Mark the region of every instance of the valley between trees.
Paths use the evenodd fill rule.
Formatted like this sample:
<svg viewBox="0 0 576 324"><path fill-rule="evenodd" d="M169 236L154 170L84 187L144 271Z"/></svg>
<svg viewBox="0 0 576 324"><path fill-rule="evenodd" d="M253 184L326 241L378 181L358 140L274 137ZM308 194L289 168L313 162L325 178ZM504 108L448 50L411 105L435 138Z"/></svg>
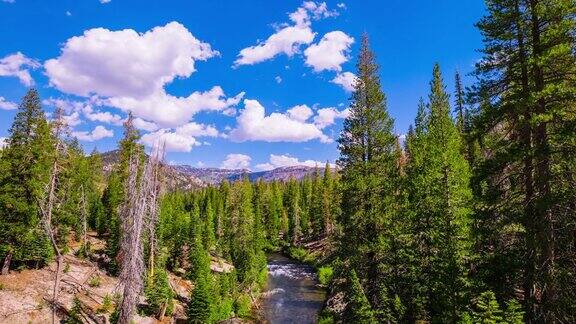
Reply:
<svg viewBox="0 0 576 324"><path fill-rule="evenodd" d="M52 316L45 321L128 323L145 318L169 322L171 318L194 323L213 323L226 320L255 322L267 276L266 252L280 252L317 267L319 282L328 289L328 299L317 320L321 323L576 323L576 50L574 37L576 5L573 0L487 0L487 14L477 25L484 38L483 58L475 67L476 83L465 89L458 74L452 96L446 88L440 66L433 66L428 97L421 100L413 126L403 140L394 133L394 126L379 79L379 68L365 34L357 62L357 80L350 104L350 113L338 140L340 157L334 170L328 164L300 180L250 182L247 178L191 190L169 190L161 143L147 156L131 117L126 120L117 163L104 173L98 151L86 156L77 140L70 137L62 112L57 111L47 119L37 92L32 88L23 99L12 126L6 148L0 149L0 254L2 278L27 277L29 286L42 283L42 300L33 300L24 310L48 309ZM27 283L2 282L0 321L10 321L10 293L26 291ZM83 282L71 282L68 273L82 273Z"/></svg>

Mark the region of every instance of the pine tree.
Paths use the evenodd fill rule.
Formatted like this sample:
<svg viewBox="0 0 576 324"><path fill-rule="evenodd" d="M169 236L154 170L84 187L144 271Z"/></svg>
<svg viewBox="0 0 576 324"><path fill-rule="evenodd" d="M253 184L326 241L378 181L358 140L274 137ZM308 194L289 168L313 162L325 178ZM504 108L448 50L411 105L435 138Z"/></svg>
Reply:
<svg viewBox="0 0 576 324"><path fill-rule="evenodd" d="M479 259L485 261L495 254L497 264L481 264L487 275L498 280L485 279L499 295L512 295L510 282L522 282L527 320L560 321L574 321L574 308L559 306L565 301L574 298L573 289L558 289L559 285L570 285L569 281L558 273L574 271L574 266L566 261L575 255L557 247L574 243L571 222L558 210L573 209L575 194L573 182L565 180L574 178L574 156L565 152L574 150L575 82L574 72L576 68L574 29L574 13L576 5L573 1L557 0L527 0L521 1L487 0L488 14L477 24L484 37L484 59L478 64L476 72L480 80L474 91L474 98L479 110L476 117L475 130L489 155L479 162L477 184L482 210L478 234L479 240L495 242L492 254ZM514 277L498 275L510 272ZM516 244L509 245L511 236ZM537 292L541 292L541 299L537 299ZM499 269L495 274L489 269Z"/></svg>
<svg viewBox="0 0 576 324"><path fill-rule="evenodd" d="M344 127L339 140L340 157L337 163L341 169L342 203L341 213L342 235L340 252L343 258L349 259L361 279L374 281L367 289L367 297L374 306L386 308L390 305L386 300L394 297L388 295L388 281L390 268L386 260L390 253L390 225L399 212L395 205L399 175L397 171L396 137L393 133L393 121L386 110L386 98L381 89L375 57L369 47L368 37L364 34L357 66L357 80L352 98L349 117L344 121ZM378 313L389 313L385 309Z"/></svg>
<svg viewBox="0 0 576 324"><path fill-rule="evenodd" d="M166 270L161 267L154 272L154 276L145 289L145 295L150 306L153 307L158 319L162 319L165 314L171 315L173 306L173 298L176 296L172 290Z"/></svg>
<svg viewBox="0 0 576 324"><path fill-rule="evenodd" d="M229 211L230 219L230 251L232 260L237 272L238 278L240 282L249 282L253 280L257 277L256 261L256 257L253 244L254 219L252 202L253 194L251 185L248 179L246 178L241 181L234 183L230 195Z"/></svg>
<svg viewBox="0 0 576 324"><path fill-rule="evenodd" d="M425 285L418 294L425 294L417 297L431 303L426 307L434 318L445 321L455 321L459 318L467 288L466 267L465 260L470 250L469 225L471 192L469 186L470 175L468 165L461 152L461 137L450 115L449 99L443 84L439 66L435 65L428 106L426 110L420 105L414 133L407 143L410 159L407 170L409 213L413 222L412 229L416 241L417 259L419 263L416 273L418 284Z"/></svg>
<svg viewBox="0 0 576 324"><path fill-rule="evenodd" d="M312 187L312 182L311 177L307 176L300 181L301 189L300 188L301 195L300 204L299 208L301 212L300 222L302 234L305 236L309 235L311 231L311 221L310 208L307 207L310 206L313 194Z"/></svg>
<svg viewBox="0 0 576 324"><path fill-rule="evenodd" d="M30 89L23 98L9 132L8 144L2 153L0 183L0 236L3 238L0 243L0 257L3 261L2 271L4 275L10 268L12 263L23 264L31 261L37 266L48 261L53 256L49 241L40 224L39 209L38 203L44 191L45 185L48 181L51 162L51 144L52 138L51 129L42 110L38 93L35 89Z"/></svg>
<svg viewBox="0 0 576 324"><path fill-rule="evenodd" d="M323 228L326 235L330 234L333 230L334 226L334 218L335 208L333 203L335 196L334 186L330 166L331 165L327 162L325 166L322 181L322 189L320 192L322 196L322 219L324 224Z"/></svg>
<svg viewBox="0 0 576 324"><path fill-rule="evenodd" d="M502 316L502 312L493 292L488 291L481 294L478 298L475 306L476 310L473 314L474 323L489 324L497 324L502 323L503 318Z"/></svg>
<svg viewBox="0 0 576 324"><path fill-rule="evenodd" d="M524 311L523 313L520 303L515 299L513 299L508 302L503 316L506 323L515 324L523 324L524 322Z"/></svg>
<svg viewBox="0 0 576 324"><path fill-rule="evenodd" d="M353 323L366 324L377 323L373 311L356 274L355 270L349 270L346 295L347 301L343 316L344 321L348 323Z"/></svg>
<svg viewBox="0 0 576 324"><path fill-rule="evenodd" d="M455 111L457 116L456 120L456 124L458 129L463 135L466 129L465 126L466 115L465 106L465 97L462 83L459 71L457 71L455 75Z"/></svg>
<svg viewBox="0 0 576 324"><path fill-rule="evenodd" d="M316 167L312 176L312 190L313 194L311 198L310 204L308 208L313 230L316 233L323 233L325 229L325 223L322 217L323 208L324 188L322 185L322 179L319 173L319 169Z"/></svg>
<svg viewBox="0 0 576 324"><path fill-rule="evenodd" d="M284 206L286 206L286 212L288 216L288 240L291 244L296 245L300 238L301 234L301 228L300 223L301 219L300 198L300 187L296 181L293 177L288 183L287 188L287 194L285 195L285 199Z"/></svg>
<svg viewBox="0 0 576 324"><path fill-rule="evenodd" d="M209 323L211 312L211 306L210 285L208 284L206 276L203 275L196 279L194 288L192 292L190 300L188 304L188 309L187 313L188 317L188 322L197 324L204 323Z"/></svg>

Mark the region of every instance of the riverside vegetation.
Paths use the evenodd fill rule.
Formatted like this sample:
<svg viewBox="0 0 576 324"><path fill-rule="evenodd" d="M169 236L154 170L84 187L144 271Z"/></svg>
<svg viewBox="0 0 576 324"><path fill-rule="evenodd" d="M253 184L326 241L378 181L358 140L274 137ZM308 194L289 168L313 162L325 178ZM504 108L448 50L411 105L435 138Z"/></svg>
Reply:
<svg viewBox="0 0 576 324"><path fill-rule="evenodd" d="M423 322L448 323L576 323L576 114L575 3L571 0L486 0L487 12L477 25L484 38L483 59L476 64L476 83L465 89L457 73L454 95L448 95L439 64L433 67L429 98L421 100L415 120L403 142L394 132L394 122L389 114L379 78L379 72L367 35L363 37L357 65L357 80L350 104L350 112L338 141L340 154L336 169L328 166L299 181L250 182L246 179L186 192L163 190L161 152L146 156L130 117L126 120L124 137L120 144L120 160L111 172L103 174L98 152L86 156L76 139L69 138L60 113L47 121L37 93L33 88L24 98L11 128L7 146L0 151L0 257L3 275L14 269L43 267L54 260L58 263L52 302L58 301L58 276L70 236L86 243L86 232L93 229L106 241L107 271L118 277L124 288L118 299L108 302L112 320L128 324L138 307L138 296L143 293L149 306L145 311L160 318L171 314L174 295L166 274L175 272L191 280L194 286L188 299L187 320L194 323L210 323L234 317L249 318L266 278L266 251L284 249L299 259L318 262L320 283L329 287L331 297L341 296L341 307L326 307L320 322L369 323ZM322 258L306 257L312 252L305 243L319 239L325 242ZM233 264L232 271L211 271L213 258ZM92 248L87 244L77 253L89 257Z"/></svg>

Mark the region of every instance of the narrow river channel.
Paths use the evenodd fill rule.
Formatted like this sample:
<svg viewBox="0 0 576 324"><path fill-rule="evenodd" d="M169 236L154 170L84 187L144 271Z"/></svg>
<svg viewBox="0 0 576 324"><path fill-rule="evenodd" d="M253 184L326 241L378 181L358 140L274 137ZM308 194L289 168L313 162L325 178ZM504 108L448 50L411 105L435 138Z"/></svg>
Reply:
<svg viewBox="0 0 576 324"><path fill-rule="evenodd" d="M310 266L298 262L279 254L270 254L268 257L268 275L267 288L264 294L262 305L262 316L266 323L278 324L281 323L297 323L301 324L310 323L317 323L318 315L323 306L326 295L325 290L318 286L318 280L314 269Z"/></svg>

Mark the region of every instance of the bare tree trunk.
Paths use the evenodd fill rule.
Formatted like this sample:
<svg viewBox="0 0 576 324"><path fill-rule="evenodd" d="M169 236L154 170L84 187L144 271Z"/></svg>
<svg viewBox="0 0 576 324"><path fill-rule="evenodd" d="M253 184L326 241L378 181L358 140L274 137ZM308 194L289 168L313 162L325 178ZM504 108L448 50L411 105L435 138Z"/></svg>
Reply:
<svg viewBox="0 0 576 324"><path fill-rule="evenodd" d="M6 256L4 260L1 272L1 275L7 275L9 272L12 256L12 251L9 251Z"/></svg>
<svg viewBox="0 0 576 324"><path fill-rule="evenodd" d="M57 244L51 222L53 209L56 196L55 197L56 182L58 175L58 158L55 158L52 168L48 192L48 198L45 205L41 206L41 209L44 216L44 221L45 229L49 237L56 256L56 269L52 301L55 306L58 302L58 296L61 276L62 264L62 256ZM56 323L56 310L53 306L52 317L52 324ZM56 152L59 151L59 141L56 147Z"/></svg>
<svg viewBox="0 0 576 324"><path fill-rule="evenodd" d="M81 190L82 217L83 225L83 253L86 257L87 253L87 209L86 198L84 188L82 185Z"/></svg>
<svg viewBox="0 0 576 324"><path fill-rule="evenodd" d="M56 255L56 269L52 302L52 323L56 324L56 307L58 304L58 296L60 288L62 265L62 256L59 248L57 244L52 223L52 218L54 206L56 205L56 192L60 168L59 164L60 160L61 151L65 149L60 139L60 135L66 126L63 119L63 113L59 108L56 112L56 118L54 130L54 137L56 142L54 154L54 158L50 172L50 178L45 190L45 196L39 199L39 205L42 216L42 221L46 232L50 239L54 251Z"/></svg>
<svg viewBox="0 0 576 324"><path fill-rule="evenodd" d="M120 276L120 282L123 287L123 296L120 309L119 324L130 323L137 305L140 294L143 288L143 277L145 268L143 250L143 235L147 227L151 249L151 260L154 254L155 228L158 209L157 199L159 190L159 169L160 163L157 155L150 157L143 170L143 174L139 174L139 157L132 157L129 164L129 176L125 184L126 197L121 210L122 236L120 251L122 261ZM149 263L150 267L153 268L153 263Z"/></svg>

